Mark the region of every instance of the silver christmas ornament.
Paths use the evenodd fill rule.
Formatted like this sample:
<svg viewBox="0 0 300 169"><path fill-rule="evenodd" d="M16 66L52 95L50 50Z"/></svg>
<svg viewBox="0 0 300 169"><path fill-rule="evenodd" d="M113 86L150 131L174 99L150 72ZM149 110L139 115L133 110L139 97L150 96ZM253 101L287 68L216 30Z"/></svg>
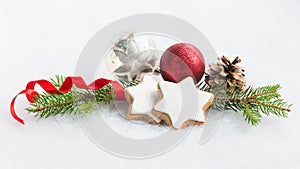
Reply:
<svg viewBox="0 0 300 169"><path fill-rule="evenodd" d="M130 34L130 35L124 38L119 39L114 45L113 48L114 55L123 63L113 71L117 78L121 81L125 82L137 80L140 80L144 74L156 72L155 67L156 62L157 58L157 55L154 49L155 45L153 41L149 40L147 40L146 44L147 42L146 48L136 42L136 41L133 34Z"/></svg>

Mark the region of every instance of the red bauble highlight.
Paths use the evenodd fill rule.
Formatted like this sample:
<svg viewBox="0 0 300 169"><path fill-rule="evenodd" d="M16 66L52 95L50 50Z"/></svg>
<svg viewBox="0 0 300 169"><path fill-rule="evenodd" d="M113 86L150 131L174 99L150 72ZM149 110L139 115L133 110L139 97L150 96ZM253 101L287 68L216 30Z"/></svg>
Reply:
<svg viewBox="0 0 300 169"><path fill-rule="evenodd" d="M205 69L205 63L204 58L202 54L198 48L190 44L184 43L180 43L171 46L164 52L161 58L160 62L160 66L161 74L164 80L174 82L179 82L187 77L192 77L194 80L195 84L199 82L203 76Z"/></svg>

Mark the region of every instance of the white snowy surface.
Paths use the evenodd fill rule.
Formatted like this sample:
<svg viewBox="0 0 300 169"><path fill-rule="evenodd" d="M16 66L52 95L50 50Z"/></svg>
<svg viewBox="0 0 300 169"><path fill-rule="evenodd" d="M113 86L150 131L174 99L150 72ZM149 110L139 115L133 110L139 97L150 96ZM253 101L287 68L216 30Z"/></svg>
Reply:
<svg viewBox="0 0 300 169"><path fill-rule="evenodd" d="M267 0L263 1L255 0L244 1L238 0L188 0L175 2L174 0L151 0L147 1L133 0L118 1L80 0L75 1L67 0L0 0L0 73L1 77L0 96L0 169L63 168L90 168L113 168L117 169L164 168L179 169L188 168L223 169L241 168L258 169L287 169L300 167L300 149L299 96L300 92L298 82L299 73L300 15L300 0ZM280 83L283 87L281 93L286 100L295 103L288 119L280 119L276 117L264 117L260 126L253 127L244 122L241 114L226 112L217 131L209 141L202 145L198 145L201 128L194 128L190 135L178 146L166 154L155 158L143 160L132 160L116 157L100 149L91 142L81 129L75 117L60 117L43 120L37 120L24 112L23 108L28 105L23 96L18 99L16 105L17 112L26 122L25 126L19 124L10 116L9 105L12 98L19 91L24 88L28 81L36 79L52 77L57 74L72 75L80 52L85 44L94 33L111 22L124 16L147 12L155 12L173 15L183 19L195 25L209 40L220 55L225 54L233 57L239 54L243 61L246 72L248 83L255 86ZM115 127L124 125L124 121L111 117ZM136 130L150 130L151 128L144 129L132 127ZM155 134L155 130L165 130L154 128L151 134Z"/></svg>

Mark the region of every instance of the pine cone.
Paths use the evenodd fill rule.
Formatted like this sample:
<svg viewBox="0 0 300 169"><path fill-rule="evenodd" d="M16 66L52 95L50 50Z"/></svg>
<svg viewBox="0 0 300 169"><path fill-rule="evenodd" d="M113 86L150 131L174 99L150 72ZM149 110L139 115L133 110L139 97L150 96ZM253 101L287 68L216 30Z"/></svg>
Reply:
<svg viewBox="0 0 300 169"><path fill-rule="evenodd" d="M244 69L238 65L237 64L241 62L241 58L240 60L238 56L231 62L229 58L225 56L223 56L218 58L218 62L217 63L213 63L209 65L210 69L206 70L205 73L206 74L205 78L205 82L211 86L217 85L221 85L227 82L227 87L236 86L240 87L243 89L246 85L246 80L245 78Z"/></svg>

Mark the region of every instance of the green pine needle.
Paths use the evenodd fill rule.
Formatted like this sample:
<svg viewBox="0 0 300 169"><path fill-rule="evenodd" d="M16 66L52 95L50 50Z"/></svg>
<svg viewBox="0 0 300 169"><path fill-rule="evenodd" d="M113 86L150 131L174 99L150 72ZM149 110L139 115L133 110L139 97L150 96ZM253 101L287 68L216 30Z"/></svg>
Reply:
<svg viewBox="0 0 300 169"><path fill-rule="evenodd" d="M123 88L126 88L138 85L140 82L139 80L136 80L132 81L128 81L130 82L124 81L120 81L121 85L122 83Z"/></svg>
<svg viewBox="0 0 300 169"><path fill-rule="evenodd" d="M205 91L211 92L215 95L215 99L210 108L221 111L226 110L232 110L238 112L242 112L244 117L247 122L253 124L251 125L256 125L260 123L263 114L268 116L271 114L275 115L279 117L287 117L289 112L292 105L284 101L280 96L278 92L281 88L280 84L274 85L270 85L261 87L254 89L250 86L243 90L236 86L234 86L227 88L227 84L212 87L207 84L203 82L197 85L198 89Z"/></svg>
<svg viewBox="0 0 300 169"><path fill-rule="evenodd" d="M58 115L74 114L78 114L85 115L95 110L95 107L100 103L109 104L115 99L115 94L113 88L109 83L101 89L95 91L83 89L79 89L74 86L68 93L62 94L51 94L44 92L39 95L35 100L36 101L29 106L26 110L31 113L35 113L35 117L46 118ZM51 79L51 83L58 88L61 86L65 78L57 75L55 79Z"/></svg>

